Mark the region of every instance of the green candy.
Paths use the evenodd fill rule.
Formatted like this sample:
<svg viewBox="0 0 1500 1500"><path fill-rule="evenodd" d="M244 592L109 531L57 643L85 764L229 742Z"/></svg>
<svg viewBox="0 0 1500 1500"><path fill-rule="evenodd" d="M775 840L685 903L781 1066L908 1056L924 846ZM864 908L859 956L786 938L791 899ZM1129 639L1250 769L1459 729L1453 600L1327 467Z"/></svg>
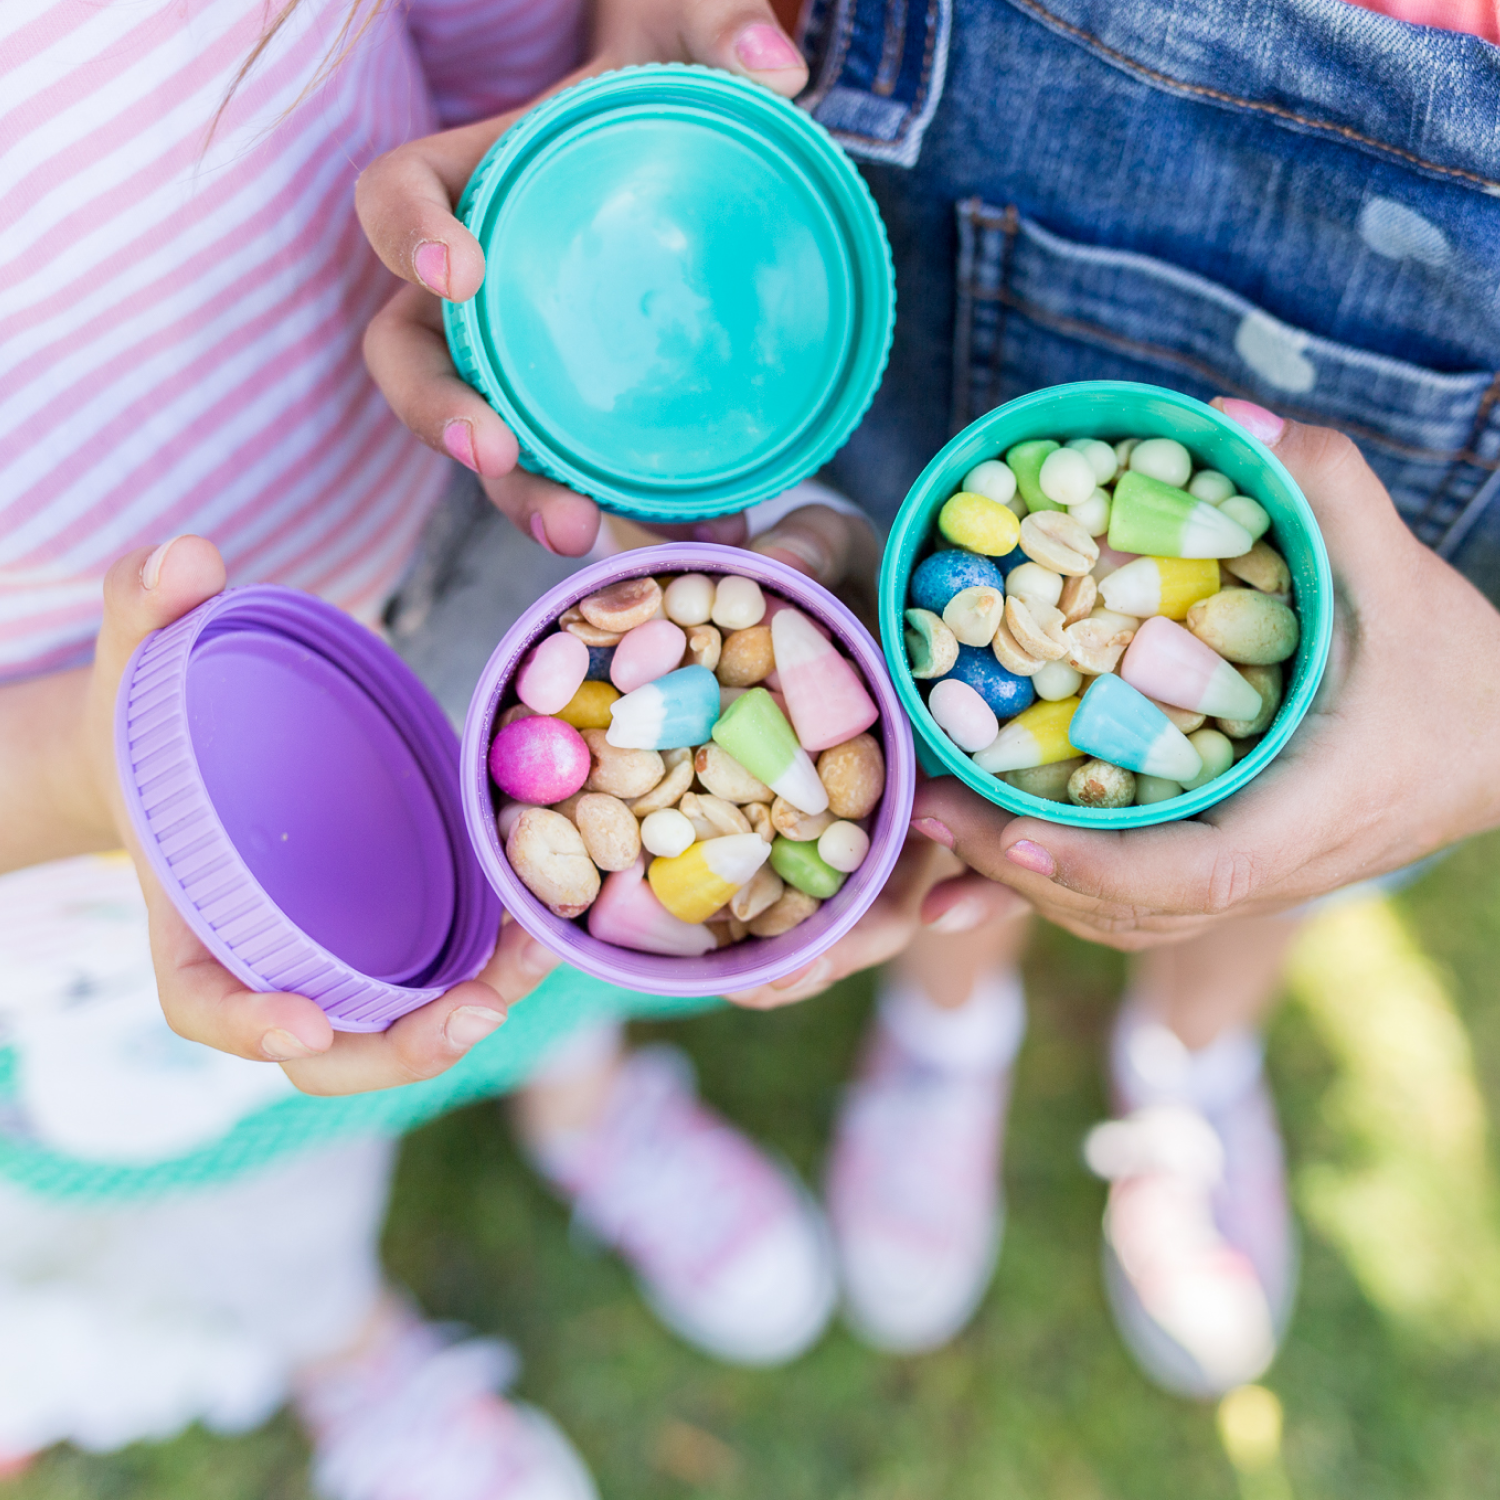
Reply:
<svg viewBox="0 0 1500 1500"><path fill-rule="evenodd" d="M827 864L818 853L816 841L794 841L778 835L771 846L770 863L773 869L786 883L815 898L826 899L836 894L846 879L846 875Z"/></svg>
<svg viewBox="0 0 1500 1500"><path fill-rule="evenodd" d="M1049 499L1041 490L1039 480L1041 466L1049 454L1057 450L1060 445L1052 440L1038 439L1025 441L1014 446L1005 454L1005 461L1015 475L1018 491L1031 511L1063 511L1065 507Z"/></svg>
<svg viewBox="0 0 1500 1500"><path fill-rule="evenodd" d="M1115 551L1158 557L1189 558L1231 558L1243 555L1253 546L1254 538L1228 513L1180 489L1130 469L1116 483L1110 513L1108 544Z"/></svg>

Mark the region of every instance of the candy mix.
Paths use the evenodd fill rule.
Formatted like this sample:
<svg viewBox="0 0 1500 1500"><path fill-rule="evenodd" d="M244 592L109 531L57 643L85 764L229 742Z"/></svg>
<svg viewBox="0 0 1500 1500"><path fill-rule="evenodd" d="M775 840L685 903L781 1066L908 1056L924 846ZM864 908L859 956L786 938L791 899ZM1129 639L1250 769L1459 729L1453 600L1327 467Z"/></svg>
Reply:
<svg viewBox="0 0 1500 1500"><path fill-rule="evenodd" d="M1282 700L1284 662L1296 652L1300 633L1287 564L1265 538L1271 523L1266 511L1217 470L1195 468L1189 449L1172 439L1031 440L976 466L938 513L936 549L913 569L904 619L908 661L939 727L983 769L1036 796L1107 809L1167 800L1223 774L1270 727Z"/></svg>
<svg viewBox="0 0 1500 1500"><path fill-rule="evenodd" d="M584 918L592 937L635 950L677 956L695 956L749 937L777 937L807 920L869 853L868 821L885 791L885 763L880 743L870 732L879 710L854 667L810 617L742 575L625 579L581 600L531 652L514 678L518 702L501 712L489 755L490 774L504 796L497 823L508 861L527 887L559 917Z"/></svg>

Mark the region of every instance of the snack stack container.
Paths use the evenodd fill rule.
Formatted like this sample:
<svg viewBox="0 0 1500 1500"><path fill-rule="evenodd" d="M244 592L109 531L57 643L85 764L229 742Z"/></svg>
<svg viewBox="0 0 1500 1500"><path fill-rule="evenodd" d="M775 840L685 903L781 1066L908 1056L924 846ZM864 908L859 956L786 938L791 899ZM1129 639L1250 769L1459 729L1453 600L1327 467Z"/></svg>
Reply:
<svg viewBox="0 0 1500 1500"><path fill-rule="evenodd" d="M1313 702L1329 654L1334 614L1333 584L1326 551L1315 517L1291 475L1267 447L1213 407L1186 395L1146 384L1094 380L1043 389L1003 405L970 424L938 452L907 493L888 540L880 581L880 626L892 680L915 729L922 768L929 775L954 774L982 796L1012 812L1058 823L1118 830L1190 818L1248 785L1282 750ZM1267 733L1244 758L1206 785L1163 802L1114 809L1081 807L1034 797L981 770L937 725L918 691L904 650L904 619L912 570L933 548L938 513L976 463L1002 455L1017 443L1041 437L1064 441L1085 436L1106 439L1168 437L1185 444L1199 464L1221 471L1267 510L1273 524L1266 538L1285 558L1291 574L1301 642L1289 663L1282 705Z"/></svg>

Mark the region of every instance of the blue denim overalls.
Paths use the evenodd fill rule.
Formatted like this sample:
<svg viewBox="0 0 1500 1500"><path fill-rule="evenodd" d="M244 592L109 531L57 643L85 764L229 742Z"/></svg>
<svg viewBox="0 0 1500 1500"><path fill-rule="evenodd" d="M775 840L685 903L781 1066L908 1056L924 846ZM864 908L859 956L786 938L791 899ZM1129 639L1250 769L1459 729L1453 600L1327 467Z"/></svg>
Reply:
<svg viewBox="0 0 1500 1500"><path fill-rule="evenodd" d="M1342 428L1358 442L1417 536L1500 601L1500 50L1470 36L1411 26L1335 0L813 0L803 34L813 76L803 102L863 163L890 230L898 276L898 323L890 368L870 414L829 476L887 522L915 476L951 433L988 409L1035 387L1092 377L1150 381L1206 398L1237 394L1299 419Z"/></svg>

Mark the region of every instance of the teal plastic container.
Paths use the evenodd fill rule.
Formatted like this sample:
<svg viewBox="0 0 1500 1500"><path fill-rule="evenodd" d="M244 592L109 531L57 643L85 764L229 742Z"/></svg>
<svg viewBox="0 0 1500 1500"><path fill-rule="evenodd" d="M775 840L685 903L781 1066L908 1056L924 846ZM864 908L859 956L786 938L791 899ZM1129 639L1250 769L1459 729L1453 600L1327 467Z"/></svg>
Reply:
<svg viewBox="0 0 1500 1500"><path fill-rule="evenodd" d="M1324 673L1331 642L1334 607L1330 565L1316 520L1297 484L1268 448L1215 409L1194 398L1159 387L1135 383L1095 381L1053 387L1030 393L983 416L953 438L920 474L899 511L887 545L880 582L880 627L893 682L914 725L919 761L929 775L953 774L991 801L1015 813L1056 823L1119 830L1190 818L1242 788L1276 757L1308 710ZM938 727L918 692L904 652L904 618L911 570L930 550L938 512L974 465L1028 439L1096 437L1113 441L1129 437L1172 437L1188 447L1198 464L1222 471L1269 512L1273 525L1266 538L1284 556L1290 569L1301 630L1298 653L1288 665L1282 706L1270 729L1252 751L1224 774L1202 787L1164 802L1118 809L1085 808L1034 797L979 769Z"/></svg>
<svg viewBox="0 0 1500 1500"><path fill-rule="evenodd" d="M501 415L520 443L522 464L636 519L666 524L722 516L775 495L816 471L844 443L869 405L884 370L894 323L894 279L889 247L875 203L853 164L822 126L770 91L717 70L671 65L625 69L579 83L527 113L495 143L472 176L457 211L487 253L487 278L471 301L443 306L455 366Z"/></svg>

